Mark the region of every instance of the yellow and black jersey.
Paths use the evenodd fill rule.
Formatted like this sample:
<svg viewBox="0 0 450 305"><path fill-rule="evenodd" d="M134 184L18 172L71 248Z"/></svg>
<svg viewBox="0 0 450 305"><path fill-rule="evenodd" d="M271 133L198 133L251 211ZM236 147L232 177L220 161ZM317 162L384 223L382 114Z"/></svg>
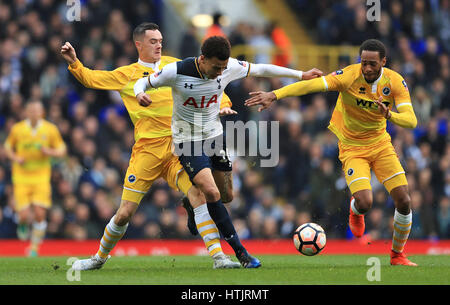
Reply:
<svg viewBox="0 0 450 305"><path fill-rule="evenodd" d="M155 89L150 89L146 92L152 100L152 104L147 107L140 106L135 97L134 90L134 85L140 78L145 77L161 70L168 64L180 60L169 56L162 56L160 61L152 64L139 61L129 65L120 67L112 71L92 70L86 67L78 60L69 66L69 71L86 87L95 89L112 90L119 92L131 119L135 127L135 142L142 138L151 139L168 136L172 136L171 125L173 106L172 89L167 86ZM221 108L226 107L231 107L231 102L228 96L224 95L221 101Z"/></svg>
<svg viewBox="0 0 450 305"><path fill-rule="evenodd" d="M333 91L339 91L337 102L328 128L334 133L342 143L347 145L364 146L391 138L386 130L386 120L380 113L377 105L374 101L381 96L384 104L391 110L395 107L398 112L391 112L392 116L389 120L402 127L414 128L417 122L413 109L408 88L403 78L396 72L387 68L382 68L379 78L372 83L368 83L363 76L360 64L355 64L316 79L299 82L273 91L278 99L288 96L303 95L316 92Z"/></svg>

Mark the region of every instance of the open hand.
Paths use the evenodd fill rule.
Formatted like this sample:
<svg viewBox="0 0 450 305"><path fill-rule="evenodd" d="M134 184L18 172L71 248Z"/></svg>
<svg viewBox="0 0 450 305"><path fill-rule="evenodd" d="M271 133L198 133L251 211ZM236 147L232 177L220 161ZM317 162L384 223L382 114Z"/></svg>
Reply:
<svg viewBox="0 0 450 305"><path fill-rule="evenodd" d="M221 116L230 115L237 114L237 112L233 110L229 107L225 107L221 109L220 110L219 115Z"/></svg>
<svg viewBox="0 0 450 305"><path fill-rule="evenodd" d="M260 112L265 109L269 108L273 101L277 99L275 94L272 92L265 92L260 91L256 92L250 92L249 95L253 97L246 100L244 104L249 107L258 105L262 105L262 106L258 108L258 112Z"/></svg>

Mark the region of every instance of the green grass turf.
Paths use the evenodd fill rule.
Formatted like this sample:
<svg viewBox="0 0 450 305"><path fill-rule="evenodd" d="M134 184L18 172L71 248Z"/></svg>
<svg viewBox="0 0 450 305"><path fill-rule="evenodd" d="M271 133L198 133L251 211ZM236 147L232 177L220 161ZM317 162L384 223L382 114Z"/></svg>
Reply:
<svg viewBox="0 0 450 305"><path fill-rule="evenodd" d="M367 259L372 256L362 255L321 255L314 257L308 257L300 255L259 255L263 267L256 269L212 270L212 261L209 257L197 256L150 256L128 257L112 257L101 270L84 271L80 273L80 281L68 281L66 276L71 266L66 264L68 257L44 257L32 258L4 257L0 258L0 284L5 285L52 284L61 285L86 284L93 285L97 284L116 285L126 284L173 285L297 285L309 284L354 285L379 284L386 285L397 284L446 285L450 284L450 256L424 256L420 255L410 256L411 260L417 263L420 267L390 266L388 255L378 257L381 263L380 271L381 281L368 281L366 275L371 266L367 266Z"/></svg>

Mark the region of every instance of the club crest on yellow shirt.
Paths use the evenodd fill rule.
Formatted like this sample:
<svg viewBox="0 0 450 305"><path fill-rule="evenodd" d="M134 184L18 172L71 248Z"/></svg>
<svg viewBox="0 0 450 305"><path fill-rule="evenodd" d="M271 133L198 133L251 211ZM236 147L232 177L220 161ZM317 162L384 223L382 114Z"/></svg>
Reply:
<svg viewBox="0 0 450 305"><path fill-rule="evenodd" d="M132 174L130 174L127 179L128 179L129 184L130 183L134 183L136 180L136 176Z"/></svg>

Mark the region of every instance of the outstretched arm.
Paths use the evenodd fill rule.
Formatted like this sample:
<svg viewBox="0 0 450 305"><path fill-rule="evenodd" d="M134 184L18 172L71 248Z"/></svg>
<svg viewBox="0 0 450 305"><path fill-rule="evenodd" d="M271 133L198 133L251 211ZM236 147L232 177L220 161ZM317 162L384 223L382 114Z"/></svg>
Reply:
<svg viewBox="0 0 450 305"><path fill-rule="evenodd" d="M341 70L338 70L325 76L318 77L317 73L312 74L312 79L295 83L281 88L268 93L262 92L250 92L251 98L245 101L245 105L248 106L263 105L257 111L261 111L269 107L273 101L292 96L300 96L312 93L331 91L345 91L359 75L360 68L359 65L350 65Z"/></svg>
<svg viewBox="0 0 450 305"><path fill-rule="evenodd" d="M65 59L69 66L68 69L81 84L88 88L107 90L121 90L129 80L129 75L123 71L123 68L119 68L112 71L98 70L92 70L84 66L77 57L75 50L69 42L66 42L61 48L61 56Z"/></svg>
<svg viewBox="0 0 450 305"><path fill-rule="evenodd" d="M305 95L310 93L321 92L327 91L327 86L322 76L321 78L317 78L305 81L297 82L295 83L270 92L250 92L251 98L246 100L245 103L246 106L251 106L262 105L262 107L258 108L258 112L270 107L270 106L274 101L290 96L298 96Z"/></svg>
<svg viewBox="0 0 450 305"><path fill-rule="evenodd" d="M323 72L318 69L314 68L310 70L305 72L270 64L251 64L250 67L249 76L264 77L285 77L296 78L300 80L307 80L322 76Z"/></svg>

